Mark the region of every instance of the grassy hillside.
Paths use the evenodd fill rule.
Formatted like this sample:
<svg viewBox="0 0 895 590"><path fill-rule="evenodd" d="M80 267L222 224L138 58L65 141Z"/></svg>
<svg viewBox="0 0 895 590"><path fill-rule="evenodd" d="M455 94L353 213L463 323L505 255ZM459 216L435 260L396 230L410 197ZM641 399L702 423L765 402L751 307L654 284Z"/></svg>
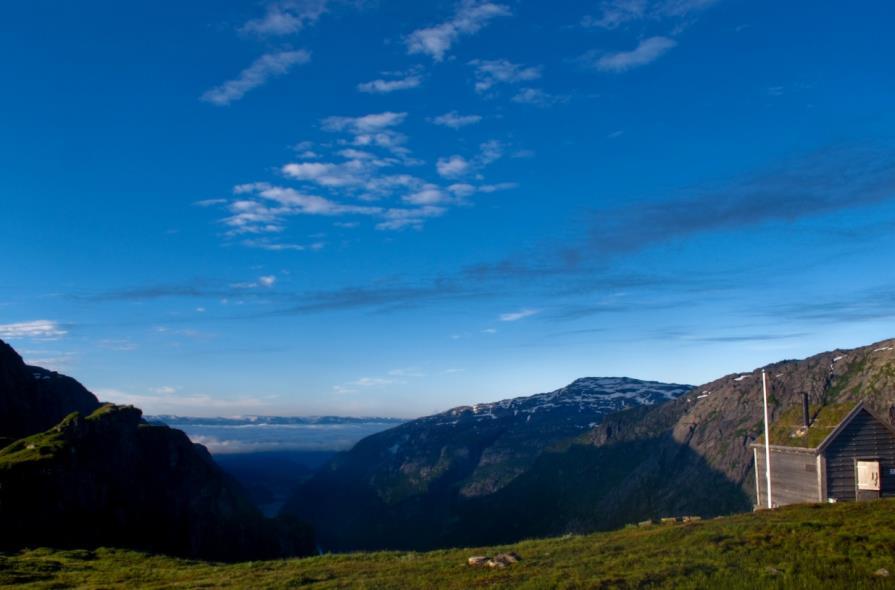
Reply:
<svg viewBox="0 0 895 590"><path fill-rule="evenodd" d="M614 532L524 542L500 548L449 550L421 553L386 552L331 555L311 558L226 565L183 560L110 549L71 551L40 549L0 557L0 586L17 585L27 588L86 587L119 588L191 588L195 587L268 588L532 588L845 588L895 588L895 499L872 503L799 506L697 522L630 527ZM466 557L506 550L516 551L523 560L502 570L467 567Z"/></svg>

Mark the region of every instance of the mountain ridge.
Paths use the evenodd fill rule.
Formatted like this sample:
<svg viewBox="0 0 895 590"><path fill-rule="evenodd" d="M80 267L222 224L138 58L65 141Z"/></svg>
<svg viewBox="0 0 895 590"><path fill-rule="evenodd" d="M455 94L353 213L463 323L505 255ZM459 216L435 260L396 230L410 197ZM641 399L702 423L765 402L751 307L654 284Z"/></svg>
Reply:
<svg viewBox="0 0 895 590"><path fill-rule="evenodd" d="M340 454L300 487L283 511L314 523L322 544L328 548L381 548L392 539L402 547L435 547L448 528L456 507L467 499L493 494L529 469L538 456L550 445L588 430L609 413L644 404L661 403L690 391L693 386L623 378L582 378L551 392L453 408L447 411L414 420L364 439L348 452Z"/></svg>
<svg viewBox="0 0 895 590"><path fill-rule="evenodd" d="M598 422L575 431L523 430L516 438L486 427L495 411L510 411L499 402L478 406L465 406L403 425L361 441L348 453L341 454L297 492L295 502L307 501L321 509L313 519L323 542L340 549L427 549L439 547L512 542L523 538L607 530L649 518L691 514L708 517L750 510L755 497L751 445L762 432L761 369L769 375L769 410L772 421L801 402L802 393L808 393L812 411L831 403L856 403L859 399L884 416L895 403L895 340L886 340L862 347L831 350L802 359L778 361L747 372L732 373L653 405L634 404L603 415ZM450 437L440 429L464 421L484 425L471 435ZM400 435L418 426L411 440L425 441L417 453L400 454ZM544 444L531 444L530 436L547 436ZM326 488L339 490L327 496L322 491Z"/></svg>

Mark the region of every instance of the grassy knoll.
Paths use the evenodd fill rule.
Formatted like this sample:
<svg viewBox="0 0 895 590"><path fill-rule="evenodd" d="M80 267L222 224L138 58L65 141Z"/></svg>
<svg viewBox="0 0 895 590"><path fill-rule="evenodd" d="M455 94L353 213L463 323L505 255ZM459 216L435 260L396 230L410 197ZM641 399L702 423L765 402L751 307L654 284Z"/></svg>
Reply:
<svg viewBox="0 0 895 590"><path fill-rule="evenodd" d="M0 586L31 588L367 588L371 589L440 588L721 588L895 588L895 499L872 503L800 506L697 522L631 527L613 532L530 541L489 549L457 549L419 553L390 552L329 555L311 558L226 565L169 558L113 549L67 551L38 549L0 556ZM469 568L465 563L468 556L507 550L518 552L524 561L503 569Z"/></svg>

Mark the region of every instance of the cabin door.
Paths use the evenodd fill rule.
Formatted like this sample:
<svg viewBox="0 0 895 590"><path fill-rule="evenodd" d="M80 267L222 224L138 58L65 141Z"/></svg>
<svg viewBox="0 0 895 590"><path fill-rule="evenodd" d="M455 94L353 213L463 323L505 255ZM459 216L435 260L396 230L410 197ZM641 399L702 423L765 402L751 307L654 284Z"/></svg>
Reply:
<svg viewBox="0 0 895 590"><path fill-rule="evenodd" d="M873 460L856 460L856 500L866 500L879 498L881 487L881 474L879 461Z"/></svg>

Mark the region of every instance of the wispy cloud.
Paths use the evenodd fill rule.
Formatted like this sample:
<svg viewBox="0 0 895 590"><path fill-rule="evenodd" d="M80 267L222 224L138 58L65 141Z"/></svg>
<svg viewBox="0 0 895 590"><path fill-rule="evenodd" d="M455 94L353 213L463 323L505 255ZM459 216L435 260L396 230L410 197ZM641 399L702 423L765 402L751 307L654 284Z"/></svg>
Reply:
<svg viewBox="0 0 895 590"><path fill-rule="evenodd" d="M342 384L333 386L334 392L340 394L356 393L362 389L381 388L395 383L394 379L379 377L361 377L361 378Z"/></svg>
<svg viewBox="0 0 895 590"><path fill-rule="evenodd" d="M586 27L592 27L606 29L614 29L630 22L639 20L645 17L647 13L648 4L647 0L610 0L601 4L601 12L599 16L586 15L582 20L582 25Z"/></svg>
<svg viewBox="0 0 895 590"><path fill-rule="evenodd" d="M301 30L306 26L315 22L326 12L329 0L285 0L277 2L271 2L266 8L265 14L261 17L249 20L239 28L240 33L262 36L262 37L291 35Z"/></svg>
<svg viewBox="0 0 895 590"><path fill-rule="evenodd" d="M468 65L473 66L476 81L474 87L476 92L485 93L500 84L514 84L536 80L542 76L542 68L538 66L526 66L501 59L499 60L471 60Z"/></svg>
<svg viewBox="0 0 895 590"><path fill-rule="evenodd" d="M655 36L640 41L634 49L626 51L607 52L590 51L580 59L588 66L604 72L620 73L652 63L677 45L674 39L662 36Z"/></svg>
<svg viewBox="0 0 895 590"><path fill-rule="evenodd" d="M836 295L819 298L815 297L805 300L769 305L757 310L758 314L777 319L795 320L813 322L821 322L825 325L836 323L851 323L895 319L895 285L889 284L874 288L857 290L852 289Z"/></svg>
<svg viewBox="0 0 895 590"><path fill-rule="evenodd" d="M479 115L472 114L468 115L462 115L455 111L451 111L435 117L430 121L437 125L447 127L454 129L459 129L471 125L479 123L483 118Z"/></svg>
<svg viewBox="0 0 895 590"><path fill-rule="evenodd" d="M505 322L515 322L538 314L540 310L528 308L512 312L504 313L499 316L499 320Z"/></svg>
<svg viewBox="0 0 895 590"><path fill-rule="evenodd" d="M57 340L67 335L67 330L62 327L58 322L50 320L35 320L15 323L0 324L0 339L13 340L29 339L32 340Z"/></svg>
<svg viewBox="0 0 895 590"><path fill-rule="evenodd" d="M661 22L668 19L678 19L693 18L695 14L715 4L718 0L608 0L601 3L598 15L587 15L581 19L581 23L583 27L611 30L642 21Z"/></svg>
<svg viewBox="0 0 895 590"><path fill-rule="evenodd" d="M385 94L397 91L412 89L421 86L423 78L420 69L416 68L406 72L398 72L392 73L387 77L381 78L358 84L357 89L361 92L376 94Z"/></svg>
<svg viewBox="0 0 895 590"><path fill-rule="evenodd" d="M228 228L228 235L277 233L283 231L286 217L301 215L324 216L360 215L379 215L382 208L366 206L342 204L320 196L306 194L291 188L272 185L267 183L252 183L235 187L234 192L238 198L227 205L230 215L222 220ZM283 171L288 174L288 170ZM297 170L292 171L297 174Z"/></svg>
<svg viewBox="0 0 895 590"><path fill-rule="evenodd" d="M375 389L381 389L391 385L399 385L407 383L407 379L425 377L425 373L418 368L411 367L407 368L400 368L389 370L385 376L367 376L341 384L333 386L334 393L345 394L356 393L362 390Z"/></svg>
<svg viewBox="0 0 895 590"><path fill-rule="evenodd" d="M157 394L170 395L176 393L178 389L177 387L166 385L150 388L150 391Z"/></svg>
<svg viewBox="0 0 895 590"><path fill-rule="evenodd" d="M466 158L460 155L453 155L439 158L436 162L436 169L439 175L446 178L453 179L465 176L473 172L477 172L503 157L505 150L503 143L497 140L490 140L479 145L479 153L471 158ZM470 190L469 195L476 191Z"/></svg>
<svg viewBox="0 0 895 590"><path fill-rule="evenodd" d="M436 61L442 61L452 46L461 36L474 34L479 31L495 18L511 15L510 8L506 5L476 0L463 0L457 8L453 17L446 21L434 26L413 31L406 39L407 50L409 54L422 54L430 56Z"/></svg>
<svg viewBox="0 0 895 590"><path fill-rule="evenodd" d="M567 97L550 94L541 89L528 87L530 88L523 88L512 97L511 101L521 104L526 104L544 108L567 101Z"/></svg>
<svg viewBox="0 0 895 590"><path fill-rule="evenodd" d="M324 242L319 241L306 244L299 244L287 242L279 242L266 237L254 238L244 239L241 243L246 247L275 252L287 252L291 251L295 252L314 251L322 250L325 246Z"/></svg>
<svg viewBox="0 0 895 590"><path fill-rule="evenodd" d="M461 156L457 155L439 158L436 163L436 167L439 175L450 178L465 175L469 170L471 166L470 162Z"/></svg>
<svg viewBox="0 0 895 590"><path fill-rule="evenodd" d="M618 253L638 250L653 244L695 234L726 229L736 229L777 221L790 221L840 210L858 207L895 199L895 152L887 148L854 148L838 146L792 160L770 171L732 181L725 185L690 190L686 195L676 199L637 203L618 210L601 212L591 231L591 246L604 254Z"/></svg>
<svg viewBox="0 0 895 590"><path fill-rule="evenodd" d="M262 181L235 185L232 198L207 200L202 205L226 209L228 215L219 221L227 228L224 237L241 238L246 246L276 251L320 249L319 241L309 245L271 238L277 235L285 235L289 219L298 216L320 216L337 217L341 228L358 224L357 217L374 219L377 230L421 229L427 221L444 215L450 207L465 204L465 198L477 193L490 193L515 187L513 182L486 183L479 171L503 156L504 146L499 140L491 140L480 144L478 153L468 158L458 155L440 158L434 167L441 177L453 179L475 172L475 179L445 187L417 172L422 162L414 158L404 144L407 139L399 129L408 115L404 112L387 111L359 116L330 116L321 120L321 128L328 133L339 134L334 141L319 144L320 151L281 166L279 170L282 176L300 185L293 188ZM302 154L307 154L311 145L301 144Z"/></svg>
<svg viewBox="0 0 895 590"><path fill-rule="evenodd" d="M310 62L310 52L301 50L264 54L240 73L237 77L207 91L201 96L201 100L220 106L225 106L242 98L248 92L264 84L271 78L284 75L296 65Z"/></svg>
<svg viewBox="0 0 895 590"><path fill-rule="evenodd" d="M253 289L261 287L270 289L277 283L277 277L274 275L265 275L258 277L257 281L245 282L240 282L231 284L230 287L236 289Z"/></svg>
<svg viewBox="0 0 895 590"><path fill-rule="evenodd" d="M347 131L356 134L376 133L400 125L405 120L407 113L403 112L383 112L379 113L355 117L343 116L333 116L325 118L322 122L323 129L329 131Z"/></svg>

